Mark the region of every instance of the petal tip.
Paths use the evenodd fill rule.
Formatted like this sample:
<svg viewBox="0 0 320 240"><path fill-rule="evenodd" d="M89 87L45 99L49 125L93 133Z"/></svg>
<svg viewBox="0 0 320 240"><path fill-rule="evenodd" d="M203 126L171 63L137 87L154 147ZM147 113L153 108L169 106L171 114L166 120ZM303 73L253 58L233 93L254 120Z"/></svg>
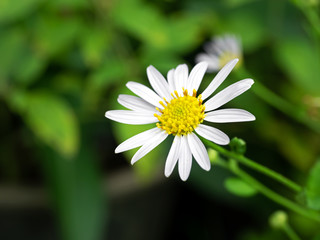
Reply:
<svg viewBox="0 0 320 240"><path fill-rule="evenodd" d="M188 175L187 177L183 176L180 176L181 180L185 182L188 178Z"/></svg>
<svg viewBox="0 0 320 240"><path fill-rule="evenodd" d="M110 114L108 110L105 114L105 117L110 119Z"/></svg>
<svg viewBox="0 0 320 240"><path fill-rule="evenodd" d="M170 177L171 173L172 172L166 172L166 170L164 173L165 177L168 177L166 178Z"/></svg>
<svg viewBox="0 0 320 240"><path fill-rule="evenodd" d="M204 168L202 168L206 171L210 171L211 167L211 164L210 164Z"/></svg>
<svg viewBox="0 0 320 240"><path fill-rule="evenodd" d="M127 86L129 89L130 86L130 84L131 86L133 82L132 81L128 81L126 84L126 88Z"/></svg>
<svg viewBox="0 0 320 240"><path fill-rule="evenodd" d="M230 143L230 139L227 135L227 138L217 144L221 145L228 145Z"/></svg>
<svg viewBox="0 0 320 240"><path fill-rule="evenodd" d="M156 68L152 65L149 65L146 70L147 70L147 73L154 70Z"/></svg>
<svg viewBox="0 0 320 240"><path fill-rule="evenodd" d="M202 66L207 68L208 66L208 62L206 61L201 61L197 64L202 65L204 65Z"/></svg>

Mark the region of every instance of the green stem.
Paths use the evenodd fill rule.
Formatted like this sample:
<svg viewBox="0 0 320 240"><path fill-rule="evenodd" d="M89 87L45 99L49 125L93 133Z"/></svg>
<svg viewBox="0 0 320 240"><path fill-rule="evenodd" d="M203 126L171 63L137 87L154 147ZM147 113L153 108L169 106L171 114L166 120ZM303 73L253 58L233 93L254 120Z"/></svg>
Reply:
<svg viewBox="0 0 320 240"><path fill-rule="evenodd" d="M284 226L284 228L283 229L285 233L286 233L289 238L289 239L294 240L301 240L301 239L291 227L288 223Z"/></svg>
<svg viewBox="0 0 320 240"><path fill-rule="evenodd" d="M270 199L279 204L297 213L314 220L318 222L320 222L320 214L312 210L307 209L278 194L267 187L245 172L239 168L237 164L232 164L232 160L228 166L227 164L227 168L236 175L242 179L253 187L258 191ZM226 167L225 163L220 165ZM216 162L219 164L219 161Z"/></svg>
<svg viewBox="0 0 320 240"><path fill-rule="evenodd" d="M202 141L208 146L212 148L220 153L225 156L229 158L235 159L235 160L248 167L266 175L267 176L272 178L276 180L289 188L298 193L302 191L303 188L299 185L280 174L264 166L257 163L246 157L242 155L237 154L226 149L207 140L202 138Z"/></svg>
<svg viewBox="0 0 320 240"><path fill-rule="evenodd" d="M272 106L301 123L305 125L314 131L320 133L320 124L318 124L310 119L304 110L298 108L294 105L292 104L280 97L278 95L271 91L259 82L255 82L255 84L252 90L257 96Z"/></svg>
<svg viewBox="0 0 320 240"><path fill-rule="evenodd" d="M320 133L320 124L312 120L311 120L306 111L302 109L282 98L270 90L266 87L260 82L259 81L255 81L255 83L253 87L252 86L252 91L256 96L260 98L267 103L280 111L306 126L310 129L318 133ZM246 67L243 67L239 69L238 73L241 78L244 76L248 77L249 76L253 76L244 68Z"/></svg>

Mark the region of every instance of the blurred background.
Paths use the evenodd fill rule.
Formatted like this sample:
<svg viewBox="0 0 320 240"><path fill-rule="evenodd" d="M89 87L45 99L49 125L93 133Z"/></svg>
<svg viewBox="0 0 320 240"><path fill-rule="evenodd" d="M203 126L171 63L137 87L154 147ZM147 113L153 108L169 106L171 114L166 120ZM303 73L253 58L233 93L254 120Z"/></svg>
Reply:
<svg viewBox="0 0 320 240"><path fill-rule="evenodd" d="M194 162L188 182L181 182L176 169L170 179L164 176L164 165L171 142L167 140L133 166L128 162L135 150L120 154L113 154L118 143L151 126L131 126L110 121L104 117L105 111L120 108L116 100L118 94L129 93L125 86L127 81L136 81L147 85L146 66L153 65L164 75L179 64L186 63L192 69L196 54L203 51L203 44L215 36L227 33L240 36L243 47L243 62L252 78L291 103L299 109L304 110L315 124L320 124L320 35L306 11L319 8L319 0L203 0L199 1L187 0L147 1L139 0L27 0L20 1L0 0L0 240L32 239L37 240L103 240L194 239L237 239L241 240L288 239L283 232L270 227L268 218L273 212L284 208L257 194L250 197L237 196L226 190L224 183L231 173L215 165L210 172L205 172ZM254 122L216 125L231 137L240 137L247 142L247 156L257 162L277 171L302 185L306 183L309 171L320 155L320 134L272 107L250 90L226 106L243 108L253 113L258 119ZM319 224L288 211L290 224L303 239L320 239ZM257 175L258 180L292 199L296 198L276 182ZM240 79L234 70L224 83L223 88ZM205 75L201 88L206 87L216 74Z"/></svg>

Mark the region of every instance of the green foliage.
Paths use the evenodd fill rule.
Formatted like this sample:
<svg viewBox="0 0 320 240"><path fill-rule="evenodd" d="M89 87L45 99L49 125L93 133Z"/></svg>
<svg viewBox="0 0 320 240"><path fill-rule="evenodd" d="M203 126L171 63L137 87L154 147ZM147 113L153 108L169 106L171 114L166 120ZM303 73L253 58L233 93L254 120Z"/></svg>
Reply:
<svg viewBox="0 0 320 240"><path fill-rule="evenodd" d="M25 17L37 8L40 3L45 2L42 0L26 0L19 2L19 4L13 1L7 0L2 0L0 4L0 22L1 24L21 19L21 18Z"/></svg>
<svg viewBox="0 0 320 240"><path fill-rule="evenodd" d="M85 62L89 67L97 67L103 64L104 57L108 49L110 49L111 45L111 37L109 32L107 31L100 31L103 26L97 27L92 28L91 26L87 26L83 30L81 34L80 42L82 55Z"/></svg>
<svg viewBox="0 0 320 240"><path fill-rule="evenodd" d="M40 15L34 24L33 29L33 33L36 37L35 44L37 50L42 56L48 57L63 53L63 51L72 50L73 45L75 40L80 38L81 28L82 26L80 20L71 16L72 17L59 17L56 15L47 14L45 15Z"/></svg>
<svg viewBox="0 0 320 240"><path fill-rule="evenodd" d="M253 187L249 185L245 182L239 178L234 177L230 177L225 180L224 185L229 192L235 195L242 197L250 197L256 194L258 192Z"/></svg>
<svg viewBox="0 0 320 240"><path fill-rule="evenodd" d="M29 92L26 94L20 93L16 93L14 97L15 107L24 119L26 123L38 138L51 146L65 157L72 157L78 150L79 133L78 122L73 111L67 103L57 96L45 91L38 91L34 92Z"/></svg>
<svg viewBox="0 0 320 240"><path fill-rule="evenodd" d="M261 2L261 5L257 5L253 4L251 8L236 8L229 12L226 16L222 16L223 20L217 27L218 27L219 32L224 33L231 33L241 37L241 41L244 48L246 52L250 52L260 47L264 43L266 35L267 35L265 23L266 20L264 15L261 14L259 8L263 7L264 2Z"/></svg>
<svg viewBox="0 0 320 240"><path fill-rule="evenodd" d="M101 239L105 221L105 213L107 209L102 193L101 182L95 160L95 154L88 149L89 143L81 145L80 152L71 159L65 158L50 150L46 150L45 157L43 161L44 170L46 174L48 185L54 206L56 207L62 231L63 239L76 240L99 240Z"/></svg>
<svg viewBox="0 0 320 240"><path fill-rule="evenodd" d="M142 2L135 0L128 0L124 1L119 1L112 10L112 17L117 23L136 38L153 48L165 51L183 52L192 47L198 42L198 36L200 32L199 24L201 24L204 18L197 15L181 15L168 18L164 16L152 5L141 4Z"/></svg>
<svg viewBox="0 0 320 240"><path fill-rule="evenodd" d="M320 52L315 50L316 48L313 43L305 39L299 38L292 38L286 39L280 42L278 46L275 48L278 61L283 70L287 73L297 86L302 88L306 91L317 95L320 91L320 67L319 69L320 61Z"/></svg>
<svg viewBox="0 0 320 240"><path fill-rule="evenodd" d="M320 210L320 184L319 186L320 180L320 160L318 160L313 167L310 172L307 181L306 190L307 204L310 208L318 210Z"/></svg>
<svg viewBox="0 0 320 240"><path fill-rule="evenodd" d="M134 81L147 85L146 67L153 64L165 77L168 70L186 62L190 69L194 64L194 56L203 50L203 43L215 36L226 33L234 34L240 37L243 44L245 65L254 75L254 80L264 84L273 91L305 110L315 122L320 122L319 105L320 80L318 39L307 26L307 21L289 1L246 0L208 1L171 1L115 0L111 1L97 0L24 0L18 1L1 0L0 6L0 116L4 121L1 141L6 143L2 149L12 158L0 162L2 171L16 168L17 178L25 182L26 169L33 168L34 161L24 160L24 151L14 153L16 148L28 149L30 155L44 165L44 171L65 240L100 239L103 226L104 205L100 190L100 174L94 163L101 162L102 173L117 171L122 159L106 146L119 143L155 125L137 126L114 123L104 118L104 111L120 108L116 100L118 94L133 94L125 88L125 82ZM281 166L285 169L284 175L299 179L295 172L308 169L318 155L319 137L284 115L249 93L232 102L232 107L244 108L258 116L255 123L216 124L231 137L240 136L247 141L249 155L276 170ZM257 193L252 187L219 168L217 162L222 158L216 151L208 150L214 167L209 173L201 171L197 164L193 164L189 182L197 186L192 190L203 191L205 198L218 199L235 208L241 205L237 196L249 197ZM168 137L166 141L140 160L132 167L137 175L147 182L158 172L163 172L166 159L172 139ZM306 194L308 207L320 210L319 189L319 162L311 171L307 181ZM271 239L274 233L266 231L266 234L252 234L247 239ZM233 141L231 146L235 152L243 154L246 147ZM224 85L239 80L233 70ZM215 74L206 74L203 85L207 86ZM129 161L137 149L121 154ZM29 141L17 140L19 144L13 141L21 133ZM9 182L5 174L0 174L0 181ZM251 198L259 206L261 200ZM313 101L304 102L306 96ZM102 153L96 148L101 145ZM225 187L221 184L226 178ZM243 199L248 203L251 199Z"/></svg>

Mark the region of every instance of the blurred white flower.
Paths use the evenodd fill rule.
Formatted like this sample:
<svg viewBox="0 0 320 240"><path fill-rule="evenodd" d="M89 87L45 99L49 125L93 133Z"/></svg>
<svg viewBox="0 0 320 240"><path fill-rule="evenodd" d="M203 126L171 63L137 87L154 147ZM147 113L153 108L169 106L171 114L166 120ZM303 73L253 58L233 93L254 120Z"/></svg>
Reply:
<svg viewBox="0 0 320 240"><path fill-rule="evenodd" d="M178 168L181 179L186 181L190 173L192 162L192 155L203 170L209 171L211 166L206 148L196 134L197 134L213 142L221 145L225 145L229 143L229 137L224 133L216 128L204 124L204 121L218 123L252 121L256 118L250 113L241 109L227 109L215 110L249 89L254 82L252 79L245 79L237 82L209 98L225 79L239 60L235 59L226 64L216 76L205 90L199 96L197 92L208 65L206 62L198 63L189 74L187 65L183 64L168 72L168 81L152 66L147 67L147 73L149 81L154 91L147 87L139 83L133 82L129 82L125 85L138 96L124 95L119 95L118 102L130 110L115 110L107 111L105 116L110 119L121 123L137 125L155 123L155 127L131 137L119 145L115 150L116 154L122 152L142 146L132 158L131 163L133 164L144 156L166 139L169 134L173 135L174 139L166 161L165 170L165 176L170 176L177 162L179 162Z"/></svg>
<svg viewBox="0 0 320 240"><path fill-rule="evenodd" d="M238 58L241 62L242 58L242 48L240 39L234 35L227 34L221 36L215 37L209 42L204 45L205 53L201 53L196 56L196 62L202 62L204 61L208 63L208 67L207 72L214 72L220 70L226 63L235 58Z"/></svg>

